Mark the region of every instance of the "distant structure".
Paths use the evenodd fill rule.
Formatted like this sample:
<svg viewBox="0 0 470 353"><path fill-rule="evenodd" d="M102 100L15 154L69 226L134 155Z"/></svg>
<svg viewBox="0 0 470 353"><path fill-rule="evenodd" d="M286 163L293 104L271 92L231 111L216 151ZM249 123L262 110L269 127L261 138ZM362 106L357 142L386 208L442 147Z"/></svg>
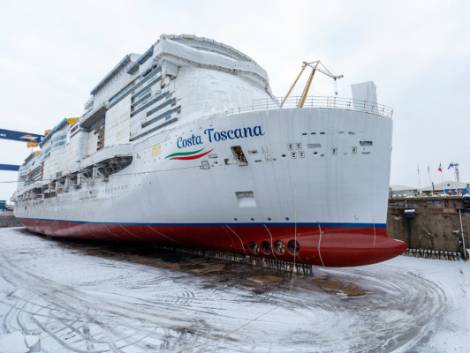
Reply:
<svg viewBox="0 0 470 353"><path fill-rule="evenodd" d="M443 181L443 182L434 184L420 189L416 187L399 185L394 185L390 186L389 191L389 197L392 198L415 197L416 196L457 196L461 195L470 194L470 183L461 182L453 181Z"/></svg>
<svg viewBox="0 0 470 353"><path fill-rule="evenodd" d="M419 194L419 189L415 187L410 186L398 185L391 185L389 189L389 193L390 197L402 197L415 196Z"/></svg>
<svg viewBox="0 0 470 353"><path fill-rule="evenodd" d="M438 195L442 194L449 195L462 195L466 194L470 192L470 183L461 182L455 181L443 181L445 182L438 183L421 189L421 193L425 195Z"/></svg>

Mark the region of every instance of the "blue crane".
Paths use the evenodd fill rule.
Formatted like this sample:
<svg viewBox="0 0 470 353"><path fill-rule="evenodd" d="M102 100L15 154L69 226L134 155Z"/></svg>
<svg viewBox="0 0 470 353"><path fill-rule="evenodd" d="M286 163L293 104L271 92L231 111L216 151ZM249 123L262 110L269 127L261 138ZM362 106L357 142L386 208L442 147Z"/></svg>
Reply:
<svg viewBox="0 0 470 353"><path fill-rule="evenodd" d="M4 139L23 142L33 142L37 143L41 142L41 141L44 136L42 135L31 133L4 129L0 129L0 139ZM20 166L11 164L0 164L0 170L7 171L18 171Z"/></svg>

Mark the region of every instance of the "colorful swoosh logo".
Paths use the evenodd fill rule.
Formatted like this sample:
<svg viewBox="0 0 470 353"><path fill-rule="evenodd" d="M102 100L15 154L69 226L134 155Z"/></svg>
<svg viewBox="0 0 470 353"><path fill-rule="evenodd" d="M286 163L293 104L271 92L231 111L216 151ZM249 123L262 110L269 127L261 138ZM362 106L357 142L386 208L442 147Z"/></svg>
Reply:
<svg viewBox="0 0 470 353"><path fill-rule="evenodd" d="M186 152L178 152L170 154L165 157L165 159L176 160L193 160L201 158L213 151L213 149L210 150L205 152L201 152L205 149L200 149L198 150Z"/></svg>

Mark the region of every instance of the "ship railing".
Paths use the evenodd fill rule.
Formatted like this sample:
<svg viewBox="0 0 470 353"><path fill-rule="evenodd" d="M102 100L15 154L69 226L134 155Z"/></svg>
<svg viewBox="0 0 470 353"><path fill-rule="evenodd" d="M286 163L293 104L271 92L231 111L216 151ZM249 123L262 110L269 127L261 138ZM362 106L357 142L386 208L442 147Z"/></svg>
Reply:
<svg viewBox="0 0 470 353"><path fill-rule="evenodd" d="M305 99L302 108L328 108L350 110L374 114L379 116L391 118L393 115L393 109L387 106L380 104L375 104L368 101L332 96L310 96ZM228 115L257 111L283 109L301 108L301 96L292 96L283 101L283 97L278 97L257 99L253 100L252 105L229 109L225 112ZM283 103L281 107L281 102Z"/></svg>

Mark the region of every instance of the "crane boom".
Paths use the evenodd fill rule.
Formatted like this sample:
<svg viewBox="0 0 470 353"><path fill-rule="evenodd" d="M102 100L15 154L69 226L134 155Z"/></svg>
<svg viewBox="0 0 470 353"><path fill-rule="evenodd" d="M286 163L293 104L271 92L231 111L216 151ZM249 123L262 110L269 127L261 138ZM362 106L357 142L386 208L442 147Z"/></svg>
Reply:
<svg viewBox="0 0 470 353"><path fill-rule="evenodd" d="M328 69L322 64L320 60L309 62L304 61L302 64L302 68L291 86L288 91L285 97L282 99L281 106L282 107L292 92L299 80L305 70L306 67L310 67L312 70L308 78L299 101L297 104L298 109L304 106L306 100L316 71L318 71L331 78L335 81L344 77L343 75L335 75Z"/></svg>
<svg viewBox="0 0 470 353"><path fill-rule="evenodd" d="M30 141L39 142L44 136L42 135L31 133L19 131L10 130L4 129L0 129L0 138L2 139L6 139L15 141L30 142Z"/></svg>

